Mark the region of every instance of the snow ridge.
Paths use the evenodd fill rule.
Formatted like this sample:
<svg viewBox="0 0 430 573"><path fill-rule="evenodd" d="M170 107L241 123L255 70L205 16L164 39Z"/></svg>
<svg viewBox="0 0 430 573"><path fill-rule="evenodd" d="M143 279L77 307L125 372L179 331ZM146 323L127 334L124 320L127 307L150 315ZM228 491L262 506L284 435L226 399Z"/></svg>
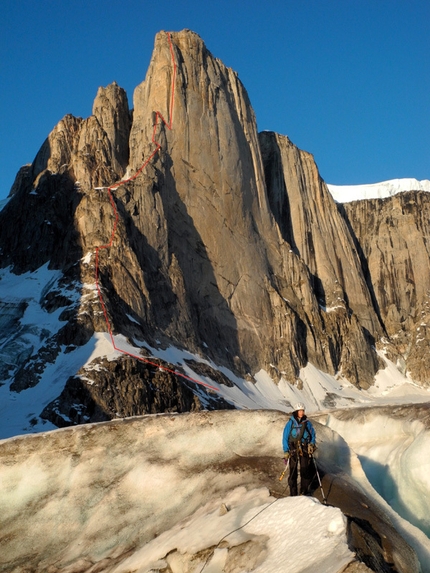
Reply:
<svg viewBox="0 0 430 573"><path fill-rule="evenodd" d="M421 191L430 192L430 180L423 180L419 181L413 178L404 178L400 179L394 179L382 182L372 184L354 185L338 185L326 184L332 196L337 202L344 203L358 200L371 199L386 198L402 192L413 191Z"/></svg>

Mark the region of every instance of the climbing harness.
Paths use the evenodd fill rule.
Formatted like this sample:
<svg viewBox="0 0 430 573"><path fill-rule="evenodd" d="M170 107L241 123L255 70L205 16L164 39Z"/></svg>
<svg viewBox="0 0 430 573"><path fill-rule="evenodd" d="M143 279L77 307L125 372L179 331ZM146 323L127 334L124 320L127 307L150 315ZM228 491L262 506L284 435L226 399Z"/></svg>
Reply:
<svg viewBox="0 0 430 573"><path fill-rule="evenodd" d="M302 441L304 434L305 431L308 431L308 434L310 434L309 430L307 428L307 420L305 420L301 425L300 430L296 437L292 437L290 433L290 435L288 440L289 444L294 445L297 449L300 456L303 456L302 445ZM295 428L292 428L292 432L293 430Z"/></svg>

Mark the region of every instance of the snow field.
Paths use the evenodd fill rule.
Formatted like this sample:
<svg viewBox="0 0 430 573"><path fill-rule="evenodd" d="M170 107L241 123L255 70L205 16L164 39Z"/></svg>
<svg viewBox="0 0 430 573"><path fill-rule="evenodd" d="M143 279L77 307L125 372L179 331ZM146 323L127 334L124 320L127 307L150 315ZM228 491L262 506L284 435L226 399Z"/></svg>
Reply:
<svg viewBox="0 0 430 573"><path fill-rule="evenodd" d="M271 482L263 469L270 457L279 459L279 474L282 469L282 430L289 416L279 411L244 410L172 415L156 415L76 427L0 441L0 481L4 486L0 494L0 524L3 534L12 541L1 549L0 568L28 555L28 547L37 547L41 570L54 562L65 567L82 559L91 563L111 559L104 573L138 571L142 573L156 570L163 562L168 563L174 573L200 573L204 560L209 557L205 572L219 573L221 565L244 570L243 559L251 560L258 573L323 571L337 573L352 557L347 546L344 520L341 513L310 498L270 498L267 488L280 489L277 470ZM360 462L367 452L363 450L358 458L332 428L316 423L318 466L331 473L343 472L351 476L387 516L417 552L426 573L430 571L430 542L424 534L400 518L379 496L367 479ZM363 430L362 414L358 409L357 420L342 422L356 441L374 434L371 430L373 412L368 410L369 429ZM391 443L386 436L386 453L383 441L369 440L368 449L374 448L378 456L387 455ZM391 435L393 456L399 443L395 434L395 422L386 423L387 435ZM334 418L327 414L329 425L335 424ZM419 431L419 424L412 422L413 431ZM426 475L422 475L423 487L427 487ZM219 514L224 503L229 511ZM302 560L296 562L298 546ZM297 527L303 519L306 528ZM376 426L381 425L376 415Z"/></svg>

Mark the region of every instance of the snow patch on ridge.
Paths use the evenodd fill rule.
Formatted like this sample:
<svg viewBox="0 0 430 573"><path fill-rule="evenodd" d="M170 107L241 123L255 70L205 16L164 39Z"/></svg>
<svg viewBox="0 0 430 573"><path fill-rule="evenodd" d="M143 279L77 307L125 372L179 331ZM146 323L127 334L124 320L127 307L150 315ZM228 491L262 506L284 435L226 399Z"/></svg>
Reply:
<svg viewBox="0 0 430 573"><path fill-rule="evenodd" d="M188 519L165 532L150 542L115 569L115 573L125 573L132 570L147 572L172 564L172 552L178 552L182 557L194 555L208 547L216 546L219 540L227 536L227 543L231 547L247 545L247 570L252 559L252 545L259 542L266 545L266 556L263 563L252 569L256 573L279 573L288 564L288 573L301 573L307 568L335 572L350 563L353 557L346 543L346 519L337 508L323 506L314 499L306 498L296 498L280 499L273 505L273 500L267 499L267 493L264 489L247 491L243 488L238 488L224 497L224 504L231 508L224 516L219 515L220 500L208 502ZM228 556L227 548L215 548L214 554L208 561L207 571L224 570ZM295 515L299 515L307 527L297 528ZM312 544L309 543L309 531L312 531ZM297 547L300 547L300 558L297 560ZM237 530L242 525L244 529Z"/></svg>
<svg viewBox="0 0 430 573"><path fill-rule="evenodd" d="M419 181L413 178L404 178L400 179L395 179L373 184L353 185L338 185L326 184L332 196L337 202L342 203L367 199L380 199L390 197L401 192L414 191L421 191L430 192L430 180L425 180Z"/></svg>

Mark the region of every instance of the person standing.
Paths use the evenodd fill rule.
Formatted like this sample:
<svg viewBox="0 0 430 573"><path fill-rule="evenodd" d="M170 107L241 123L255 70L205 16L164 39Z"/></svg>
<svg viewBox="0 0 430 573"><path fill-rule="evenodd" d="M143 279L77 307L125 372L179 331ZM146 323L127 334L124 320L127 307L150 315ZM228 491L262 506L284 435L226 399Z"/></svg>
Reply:
<svg viewBox="0 0 430 573"><path fill-rule="evenodd" d="M283 432L283 441L284 459L286 464L290 463L289 481L290 495L295 497L298 493L298 486L297 482L298 474L298 466L300 462L300 495L307 495L314 476L311 460L316 447L316 434L313 426L305 414L305 407L303 403L299 403L294 406L294 411L286 425Z"/></svg>

